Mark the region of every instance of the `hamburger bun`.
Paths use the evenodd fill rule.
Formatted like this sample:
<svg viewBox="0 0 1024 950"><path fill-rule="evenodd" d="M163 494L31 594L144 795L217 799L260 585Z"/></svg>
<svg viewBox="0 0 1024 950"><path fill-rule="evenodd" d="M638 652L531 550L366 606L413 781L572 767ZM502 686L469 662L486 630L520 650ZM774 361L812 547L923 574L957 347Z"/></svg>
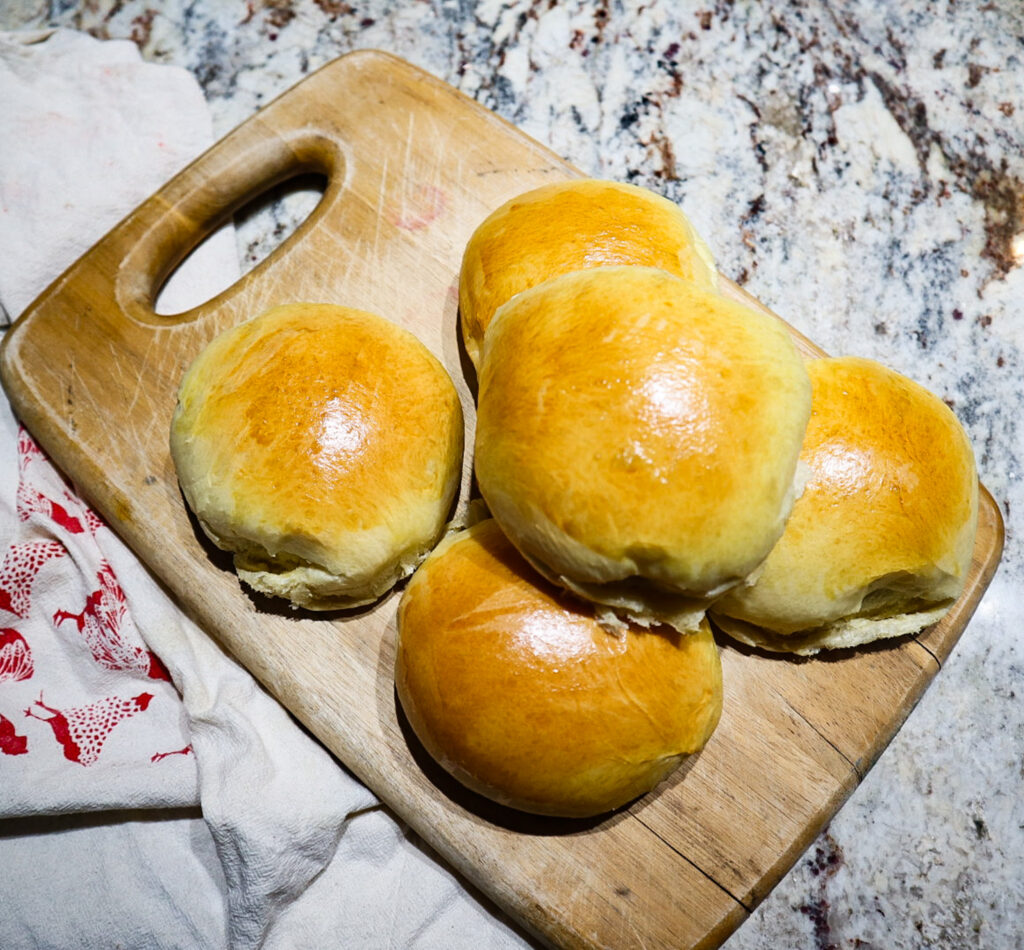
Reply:
<svg viewBox="0 0 1024 950"><path fill-rule="evenodd" d="M478 369L485 331L497 309L516 294L563 273L609 265L636 265L657 267L711 289L716 286L717 274L711 253L677 204L651 191L636 186L595 179L580 179L545 185L510 200L487 217L474 232L465 249L460 276L460 307L462 332L468 355Z"/></svg>
<svg viewBox="0 0 1024 950"><path fill-rule="evenodd" d="M708 603L755 570L781 535L797 489L797 461L810 409L810 385L804 364L782 322L653 267L608 267L566 274L519 294L498 310L488 330L480 375L475 460L478 485L490 511L520 552L548 579L639 623L664 622L683 630L697 629Z"/></svg>
<svg viewBox="0 0 1024 950"><path fill-rule="evenodd" d="M239 577L255 590L315 610L353 607L374 601L414 568L440 537L460 480L463 439L462 406L446 370L412 334L379 316L328 304L299 303L279 307L218 335L197 357L181 380L169 444L183 494L206 535L220 548L232 552Z"/></svg>
<svg viewBox="0 0 1024 950"><path fill-rule="evenodd" d="M714 623L742 642L772 650L808 654L916 632L943 617L962 591L971 561L977 525L978 483L972 447L954 413L935 395L896 372L868 359L847 357L815 360L808 365L813 387L813 409L801 456L811 475L782 535L754 584L733 588L711 607Z"/></svg>
<svg viewBox="0 0 1024 950"><path fill-rule="evenodd" d="M395 679L398 698L412 728L430 756L465 786L506 806L536 814L583 818L614 810L655 787L687 757L703 747L719 721L722 704L722 677L718 650L707 625L687 636L664 628L655 631L633 628L615 634L597 623L589 606L545 582L526 564L491 518L446 538L415 572L400 601Z"/></svg>

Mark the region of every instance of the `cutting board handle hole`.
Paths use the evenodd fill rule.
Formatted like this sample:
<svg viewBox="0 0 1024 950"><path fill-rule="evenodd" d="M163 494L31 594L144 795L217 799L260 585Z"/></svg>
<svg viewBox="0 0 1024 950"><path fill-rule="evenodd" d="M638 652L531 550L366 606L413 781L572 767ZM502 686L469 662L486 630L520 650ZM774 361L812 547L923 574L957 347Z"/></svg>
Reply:
<svg viewBox="0 0 1024 950"><path fill-rule="evenodd" d="M264 260L288 239L301 224L313 213L325 194L328 180L325 175L309 172L286 180L248 202L235 214L235 220L243 274L247 273Z"/></svg>
<svg viewBox="0 0 1024 950"><path fill-rule="evenodd" d="M303 172L274 185L248 201L235 212L231 221L205 236L164 279L155 297L154 310L158 316L172 316L205 303L224 291L267 258L289 238L316 209L325 194L328 182L327 175L311 172Z"/></svg>

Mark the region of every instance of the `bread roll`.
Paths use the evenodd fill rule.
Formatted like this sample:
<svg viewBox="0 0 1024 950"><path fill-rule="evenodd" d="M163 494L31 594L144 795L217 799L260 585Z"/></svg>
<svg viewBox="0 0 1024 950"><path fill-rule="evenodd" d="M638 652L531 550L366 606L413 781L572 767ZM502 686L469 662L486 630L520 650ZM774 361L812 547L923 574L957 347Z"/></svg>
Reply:
<svg viewBox="0 0 1024 950"><path fill-rule="evenodd" d="M609 267L567 274L523 292L499 309L488 330L480 376L475 452L476 476L487 506L518 549L550 580L641 622L665 622L685 631L697 628L708 602L755 571L780 536L796 490L797 459L810 410L810 386L804 363L781 322L655 268Z"/></svg>
<svg viewBox="0 0 1024 950"><path fill-rule="evenodd" d="M583 179L549 184L512 199L492 213L475 231L465 248L460 277L460 312L464 342L470 358L478 369L484 333L496 309L518 293L558 275L577 270L612 265L637 265L658 267L708 288L716 287L717 275L710 251L676 204L645 188L603 180Z"/></svg>
<svg viewBox="0 0 1024 950"><path fill-rule="evenodd" d="M871 360L847 357L816 360L808 365L813 385L813 410L801 455L811 474L782 537L769 556L755 584L734 588L712 607L713 620L741 641L773 650L810 655L822 649L856 646L880 638L915 633L943 616L962 591L970 564L977 526L978 482L971 445L955 416L939 398L905 377Z"/></svg>
<svg viewBox="0 0 1024 950"><path fill-rule="evenodd" d="M607 632L584 604L542 581L521 558L494 521L489 519L444 540L415 573L400 601L395 676L398 699L416 735L436 761L467 787L507 806L533 813L571 817L593 816L617 808L656 786L685 758L703 747L721 717L722 679L718 651L707 625L690 635L633 628L619 634Z"/></svg>
<svg viewBox="0 0 1024 950"><path fill-rule="evenodd" d="M216 337L191 364L181 383L171 429L171 451L183 494L206 534L219 547L232 552L239 577L256 590L313 610L350 607L373 602L413 569L440 536L459 483L463 445L462 409L453 384L444 368L412 334L377 315L332 305L304 303L277 307Z"/></svg>

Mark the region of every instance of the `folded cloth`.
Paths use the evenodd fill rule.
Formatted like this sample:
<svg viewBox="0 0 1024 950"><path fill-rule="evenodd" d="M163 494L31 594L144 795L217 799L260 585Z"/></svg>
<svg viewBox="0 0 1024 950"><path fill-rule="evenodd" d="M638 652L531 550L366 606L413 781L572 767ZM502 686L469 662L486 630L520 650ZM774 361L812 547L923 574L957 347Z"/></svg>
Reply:
<svg viewBox="0 0 1024 950"><path fill-rule="evenodd" d="M10 320L23 311L57 276L137 205L212 143L212 125L206 103L194 78L184 69L141 62L136 45L128 41L99 41L74 31L57 30L26 33L0 33L0 142L0 233L4 234L0 268L0 319ZM232 229L225 227L204 242L200 259L185 260L161 295L157 311L173 314L212 297L238 277L239 268Z"/></svg>
<svg viewBox="0 0 1024 950"><path fill-rule="evenodd" d="M0 822L0 909L0 945L7 950L93 950L118 947L130 950L211 950L228 946L223 881L212 839L207 834L198 808L187 809L104 812Z"/></svg>
<svg viewBox="0 0 1024 950"><path fill-rule="evenodd" d="M237 947L354 946L498 948L523 945L524 939L471 895L250 677L179 610L135 557L66 484L3 402L0 406L0 633L0 818L130 808L130 816L78 823L1 822L0 943L6 950L40 946ZM0 34L0 305L13 318L84 249L210 142L210 119L198 87L184 70L142 63L134 46L61 30L43 34ZM238 273L237 253L230 240L204 242L161 293L161 312L185 310L224 288ZM171 818L143 810L178 806ZM111 911L96 914L107 890ZM202 817L181 809L198 800ZM50 871L59 854L59 889Z"/></svg>
<svg viewBox="0 0 1024 950"><path fill-rule="evenodd" d="M0 816L189 805L199 802L196 772L183 706L165 668L142 640L122 588L98 541L108 530L54 470L27 432L17 426L5 401L0 416L0 753ZM211 143L212 131L206 103L187 71L143 64L133 43L103 43L67 30L0 36L0 239L0 308L15 317L56 277L124 215ZM222 232L177 274L164 295L172 307L183 309L190 293L197 302L236 279L239 269L231 232Z"/></svg>
<svg viewBox="0 0 1024 950"><path fill-rule="evenodd" d="M198 803L198 786L182 704L164 666L143 641L127 605L125 594L96 537L108 531L94 513L68 488L27 433L17 425L5 400L0 411L0 717L0 816L65 813L101 809L181 806Z"/></svg>

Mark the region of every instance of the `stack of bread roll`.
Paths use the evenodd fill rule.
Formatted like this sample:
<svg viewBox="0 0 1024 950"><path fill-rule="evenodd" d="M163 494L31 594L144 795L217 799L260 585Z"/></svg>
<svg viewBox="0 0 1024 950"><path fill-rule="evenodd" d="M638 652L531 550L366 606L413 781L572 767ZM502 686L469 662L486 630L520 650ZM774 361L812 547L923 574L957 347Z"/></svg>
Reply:
<svg viewBox="0 0 1024 950"><path fill-rule="evenodd" d="M709 738L721 711L721 670L707 617L745 642L769 649L805 653L918 631L948 610L965 583L976 527L977 483L970 445L950 409L921 387L867 359L803 359L781 321L723 295L710 253L676 205L642 188L585 179L546 186L513 199L483 221L467 243L460 278L461 329L479 384L473 467L491 519L443 543L416 573L401 602L396 687L411 724L428 751L464 784L515 807L555 814L594 814L623 804L658 781Z"/></svg>
<svg viewBox="0 0 1024 950"><path fill-rule="evenodd" d="M722 671L712 626L757 649L804 654L918 632L948 611L965 585L976 530L977 480L970 444L949 407L912 381L868 359L802 357L782 321L724 295L708 248L676 205L643 188L587 179L551 184L513 199L484 219L467 244L459 280L462 339L479 378L473 468L487 515L470 527L445 526L460 469L462 420L450 378L417 340L377 316L321 305L283 307L216 339L185 374L172 431L172 452L186 499L213 542L234 552L240 576L254 588L315 609L371 603L412 572L399 604L395 684L402 710L423 747L461 784L499 803L538 814L590 817L622 806L651 789L709 741L722 713Z"/></svg>

